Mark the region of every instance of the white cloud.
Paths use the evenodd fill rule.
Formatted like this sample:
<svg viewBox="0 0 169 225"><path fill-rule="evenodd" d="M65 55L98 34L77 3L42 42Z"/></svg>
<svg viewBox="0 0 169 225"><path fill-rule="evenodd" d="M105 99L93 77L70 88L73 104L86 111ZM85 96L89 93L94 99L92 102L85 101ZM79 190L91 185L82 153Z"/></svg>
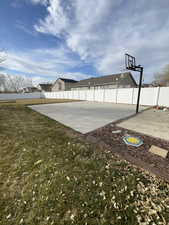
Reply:
<svg viewBox="0 0 169 225"><path fill-rule="evenodd" d="M42 19L34 26L37 32L46 33L63 38L69 48L80 56L82 60L91 63L95 66L99 73L103 74L107 73L118 72L124 63L124 53L127 52L133 54L137 57L139 63L142 63L145 67L145 73L152 75L153 72L158 70L163 65L168 62L169 54L169 47L168 43L169 37L169 16L168 12L169 4L168 0L159 1L157 0L143 0L134 2L130 0L127 1L123 0L115 1L109 0L105 1L101 0L94 0L90 1L82 0L67 1L57 0L49 0L45 4L47 12L46 17ZM44 4L44 1L37 0L31 0ZM150 80L148 76L146 80Z"/></svg>
<svg viewBox="0 0 169 225"><path fill-rule="evenodd" d="M34 4L38 4L47 5L48 1L49 0L29 0Z"/></svg>
<svg viewBox="0 0 169 225"><path fill-rule="evenodd" d="M68 28L69 24L69 21L67 17L64 12L63 8L61 7L60 2L59 0L52 0L51 2L50 0L50 4L51 5L47 6L47 10L49 15L43 20L45 21L41 20L39 22L40 26L35 25L35 29L39 32L49 33L55 35L59 35Z"/></svg>
<svg viewBox="0 0 169 225"><path fill-rule="evenodd" d="M55 49L35 49L26 53L16 52L9 52L8 51L6 60L1 64L1 66L7 69L12 70L23 72L25 74L30 74L34 75L36 82L36 79L47 80L47 81L54 80L59 76L75 79L80 80L78 79L86 78L90 75L88 75L84 73L78 73L74 72L70 73L66 71L69 69L70 70L75 67L81 65L81 61L77 59L73 59L71 56L71 51L70 53L69 49L62 47Z"/></svg>

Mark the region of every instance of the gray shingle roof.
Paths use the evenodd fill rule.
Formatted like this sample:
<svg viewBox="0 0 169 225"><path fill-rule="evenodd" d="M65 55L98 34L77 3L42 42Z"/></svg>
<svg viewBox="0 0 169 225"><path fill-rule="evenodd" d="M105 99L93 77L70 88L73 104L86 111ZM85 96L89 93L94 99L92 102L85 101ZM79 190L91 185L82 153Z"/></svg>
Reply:
<svg viewBox="0 0 169 225"><path fill-rule="evenodd" d="M117 83L121 85L126 85L137 86L136 82L133 77L131 73L129 72L125 72L127 73L122 73L109 75L98 77L93 77L88 79L82 80L74 84L73 87L78 87L89 86L93 86L109 84L117 84Z"/></svg>
<svg viewBox="0 0 169 225"><path fill-rule="evenodd" d="M65 82L72 83L76 83L77 81L72 79L62 78L58 78L61 80Z"/></svg>

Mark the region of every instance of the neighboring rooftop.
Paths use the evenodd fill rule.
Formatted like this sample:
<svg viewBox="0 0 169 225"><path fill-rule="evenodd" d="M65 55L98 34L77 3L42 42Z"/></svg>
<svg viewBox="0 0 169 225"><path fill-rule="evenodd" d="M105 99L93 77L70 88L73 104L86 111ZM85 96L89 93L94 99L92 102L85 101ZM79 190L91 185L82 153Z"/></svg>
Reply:
<svg viewBox="0 0 169 225"><path fill-rule="evenodd" d="M74 83L78 82L77 81L72 79L64 78L57 78L65 82Z"/></svg>
<svg viewBox="0 0 169 225"><path fill-rule="evenodd" d="M31 86L29 87L25 87L20 90L22 92L26 92L24 93L28 92L26 93L35 92L41 91L37 88L38 87Z"/></svg>
<svg viewBox="0 0 169 225"><path fill-rule="evenodd" d="M40 89L46 91L51 91L52 85L51 83L42 83L40 84L39 85Z"/></svg>
<svg viewBox="0 0 169 225"><path fill-rule="evenodd" d="M133 86L137 86L137 84L132 75L130 72L125 72L127 73L121 73L109 75L97 77L93 77L88 79L82 80L76 83L75 86L75 87L79 86L77 87L89 86L87 85L94 86L108 84L116 84L118 83L124 85L131 84L132 82Z"/></svg>

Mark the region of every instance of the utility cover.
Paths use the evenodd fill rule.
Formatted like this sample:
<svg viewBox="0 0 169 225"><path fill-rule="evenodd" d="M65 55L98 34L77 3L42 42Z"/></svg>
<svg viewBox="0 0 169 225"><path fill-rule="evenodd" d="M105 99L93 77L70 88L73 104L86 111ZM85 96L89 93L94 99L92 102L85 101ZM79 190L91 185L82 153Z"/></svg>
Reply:
<svg viewBox="0 0 169 225"><path fill-rule="evenodd" d="M143 142L139 137L131 136L125 136L124 135L123 140L127 145L135 146L133 147L138 147L142 145L143 143Z"/></svg>

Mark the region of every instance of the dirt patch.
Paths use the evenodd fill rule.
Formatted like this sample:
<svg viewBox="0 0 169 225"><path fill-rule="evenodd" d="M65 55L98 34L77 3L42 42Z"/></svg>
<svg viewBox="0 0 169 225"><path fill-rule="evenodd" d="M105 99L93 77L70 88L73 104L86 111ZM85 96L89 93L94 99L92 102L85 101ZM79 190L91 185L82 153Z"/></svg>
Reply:
<svg viewBox="0 0 169 225"><path fill-rule="evenodd" d="M169 153L168 155L165 159L159 156L153 154L149 152L151 145L155 145L164 149L169 150L169 142L168 142L164 140L155 138L125 129L118 127L118 125L114 123L113 123L101 128L89 133L85 136L89 139L95 138L96 142L100 142L103 143L114 153L134 164L147 170L152 173L165 179L169 181ZM131 135L140 137L142 139L144 143L139 147L133 147L125 144L122 138L126 135ZM121 132L119 133L112 133L112 131L116 131L117 130L121 130Z"/></svg>

